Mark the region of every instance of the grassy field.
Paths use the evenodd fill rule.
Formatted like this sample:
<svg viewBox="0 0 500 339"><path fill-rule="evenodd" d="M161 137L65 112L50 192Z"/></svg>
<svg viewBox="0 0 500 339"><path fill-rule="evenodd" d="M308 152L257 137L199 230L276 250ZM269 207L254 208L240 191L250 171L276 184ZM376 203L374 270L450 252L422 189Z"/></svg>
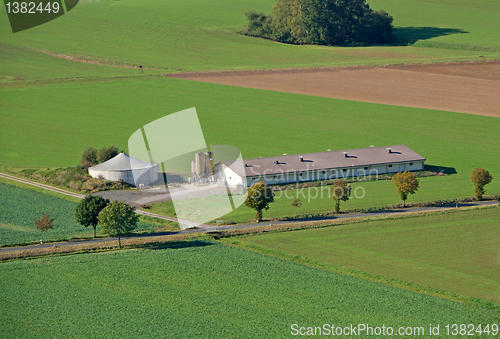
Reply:
<svg viewBox="0 0 500 339"><path fill-rule="evenodd" d="M101 253L8 262L0 264L0 287L3 293L0 297L3 311L0 323L2 337L73 338L99 337L104 338L131 337L143 338L174 337L197 337L279 338L290 336L291 325L308 326L363 324L393 326L396 330L401 326L423 326L428 339L428 324L465 323L484 324L497 322L497 311L417 293L313 268L215 243L196 241L182 243L169 247Z"/></svg>
<svg viewBox="0 0 500 339"><path fill-rule="evenodd" d="M500 13L500 5L495 0L459 1L446 0L401 2L396 0L373 0L369 2L374 9L385 8L394 18L399 40L395 45L351 48L319 46L294 46L243 36L236 33L244 28L246 21L245 12L251 10L270 13L274 0L238 1L221 0L209 3L201 0L184 1L138 0L119 1L82 1L69 13L49 23L12 35L3 6L0 10L0 48L3 57L0 67L0 80L29 79L94 76L139 75L139 70L109 66L142 66L156 68L142 72L153 73L169 71L301 67L309 67L331 65L405 63L466 60L477 60L480 54L490 60L500 58L499 47L500 36L497 18ZM40 52L35 49L71 56L79 60L96 62L102 66L56 58ZM419 39L434 48L406 46ZM478 51L468 50L468 45L474 45Z"/></svg>
<svg viewBox="0 0 500 339"><path fill-rule="evenodd" d="M260 235L244 238L243 242L283 252L293 256L299 256L319 262L335 265L431 287L477 298L481 298L499 303L500 299L499 287L500 273L498 269L498 241L500 234L498 223L500 208L494 208L465 211L400 219L375 221L317 229Z"/></svg>
<svg viewBox="0 0 500 339"><path fill-rule="evenodd" d="M5 15L0 15L0 31L3 60L0 70L5 79L50 79L43 82L6 81L0 95L2 137L0 141L0 164L19 167L62 167L76 165L83 149L90 146L99 148L114 143L126 151L128 136L139 127L162 116L193 106L197 108L208 144L227 144L239 147L245 157L270 156L275 154L309 152L404 143L427 158L427 164L456 168L458 174L447 177L422 179L422 190L411 201L424 201L471 196L469 173L477 166L487 167L496 178L500 176L493 154L499 153L499 119L427 110L361 103L198 83L149 75L153 73L184 70L195 70L390 63L455 60L483 55L487 58L500 55L483 49L498 46L497 20L491 20L500 9L498 3L485 0L469 3L465 1L414 1L401 4L392 0L370 1L373 8L384 8L394 15L399 40L405 44L415 41L449 45L444 48L424 48L408 46L391 46L358 48L307 46L291 46L243 36L236 33L245 23L244 11L252 9L268 12L273 1L204 3L197 0L190 2L165 3L158 0L142 1L127 0L118 2L83 2L68 14L47 24L14 35L9 30ZM346 203L344 208L360 208L399 203L389 182L366 184L367 197ZM331 209L330 199L315 199L305 203L299 213L305 214ZM269 213L269 217L294 214L287 198L277 202ZM32 49L47 50L102 64L98 65L56 58ZM239 221L247 220L251 212L242 207L229 218ZM496 180L487 188L489 194L500 194L500 181ZM130 66L139 64L155 68L143 70L110 66ZM470 51L461 45L480 45L479 51ZM85 79L49 80L62 77L83 77ZM249 126L259 125L249 136Z"/></svg>
<svg viewBox="0 0 500 339"><path fill-rule="evenodd" d="M88 146L99 148L113 143L126 152L128 138L137 128L163 116L192 106L196 107L208 145L233 145L239 148L245 158L287 153L291 154L366 147L370 145L382 146L396 144L405 144L427 159L426 164L454 168L457 174L441 177L422 178L420 191L408 200L412 202L468 197L474 193L469 174L478 165L489 170L494 178L500 178L500 174L494 154L500 154L500 120L496 118L429 110L348 101L193 82L161 77L144 78L140 83L132 79L97 83L74 83L8 88L0 92L0 99L4 108L2 120L4 138L0 142L0 155L3 165L29 167L33 165L50 167L69 166L78 163L81 152ZM342 208L361 208L400 203L390 181L361 183L366 192L365 199L354 199L344 204ZM313 199L299 210L302 214L332 208L331 199L325 195L323 199ZM268 216L274 213L292 215L291 200L273 204ZM487 195L500 194L500 180L495 180L487 187ZM252 217L251 211L242 208L237 212ZM248 128L257 123L259 128Z"/></svg>
<svg viewBox="0 0 500 339"><path fill-rule="evenodd" d="M320 215L334 211L334 202L331 196L331 185L322 187L304 188L279 192L275 192L275 202L270 205L270 209L263 213L264 221L276 219L293 218L302 218ZM387 207L402 204L402 200L396 193L395 187L390 180L374 182L359 182L350 184L356 192L349 201L341 203L341 210L350 212L354 210L362 211L369 209ZM473 187L471 183L468 191L459 196L453 186L448 186L445 179L440 180L436 177L420 178L420 189L416 194L408 196L407 203L437 202L452 198L457 199L473 196ZM255 210L249 208L242 204L232 212L216 219L223 220L229 223L255 223ZM176 217L175 210L171 202L151 203L150 212ZM216 206L217 202L207 198L202 198L203 204ZM301 199L302 204L300 208L293 207L292 203L297 198ZM196 204L201 203L197 199Z"/></svg>
<svg viewBox="0 0 500 339"><path fill-rule="evenodd" d="M474 48L487 50L489 46L499 48L500 34L499 25L494 18L500 16L500 4L495 0L481 0L472 2L467 0L415 0L402 2L397 0L369 0L368 2L374 9L383 8L395 18L393 23L396 28L396 36L402 41L412 42L419 40L416 46L433 46L443 48ZM485 21L490 22L485 25Z"/></svg>
<svg viewBox="0 0 500 339"><path fill-rule="evenodd" d="M54 219L54 228L44 233L43 237L44 241L53 241L70 239L75 238L93 238L93 227L86 228L78 224L75 219L74 213L77 203L5 184L0 183L0 247L15 244L25 244L36 243L40 241L41 233L35 227L35 221L44 214L47 213ZM137 226L136 231L150 231L162 227L157 224L140 221Z"/></svg>

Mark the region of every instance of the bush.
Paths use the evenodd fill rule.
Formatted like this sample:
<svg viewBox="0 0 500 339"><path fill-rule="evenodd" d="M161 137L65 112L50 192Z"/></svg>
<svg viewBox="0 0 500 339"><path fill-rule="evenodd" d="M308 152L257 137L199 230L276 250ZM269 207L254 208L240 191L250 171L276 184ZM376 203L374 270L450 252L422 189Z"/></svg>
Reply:
<svg viewBox="0 0 500 339"><path fill-rule="evenodd" d="M272 21L271 15L266 15L262 13L258 13L254 11L250 11L245 13L247 17L248 21L246 29L246 34L253 36L269 37L272 30L270 26Z"/></svg>
<svg viewBox="0 0 500 339"><path fill-rule="evenodd" d="M97 164L97 151L96 149L92 147L87 147L89 148L85 149L82 155L80 160L80 164L86 164L93 165Z"/></svg>
<svg viewBox="0 0 500 339"><path fill-rule="evenodd" d="M118 179L120 180L114 182L113 185L114 188L118 190L123 188L124 184L124 181L122 179Z"/></svg>
<svg viewBox="0 0 500 339"><path fill-rule="evenodd" d="M97 191L104 187L105 187L105 183L103 179L101 178L91 178L87 180L84 185L84 189L89 193Z"/></svg>
<svg viewBox="0 0 500 339"><path fill-rule="evenodd" d="M98 151L97 156L97 161L100 163L104 162L118 155L119 153L117 147L115 145L108 147L104 147Z"/></svg>

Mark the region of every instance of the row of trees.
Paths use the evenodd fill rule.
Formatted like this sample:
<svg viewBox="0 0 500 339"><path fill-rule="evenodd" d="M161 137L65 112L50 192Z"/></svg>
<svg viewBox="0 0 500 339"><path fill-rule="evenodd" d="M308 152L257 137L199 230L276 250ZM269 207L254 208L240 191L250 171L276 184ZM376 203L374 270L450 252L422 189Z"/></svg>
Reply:
<svg viewBox="0 0 500 339"><path fill-rule="evenodd" d="M92 226L94 230L94 239L96 236L96 227L99 225L104 233L114 236L118 236L119 246L121 249L121 236L129 234L136 226L139 219L139 215L135 213L135 209L124 202L118 201L111 201L98 196L93 196L89 195L78 203L75 213L76 221L85 227ZM35 225L37 229L41 231L42 237L39 243L43 244L43 233L53 228L53 223L55 219L51 218L49 214L45 214L36 220Z"/></svg>
<svg viewBox="0 0 500 339"><path fill-rule="evenodd" d="M121 236L129 234L135 227L140 217L135 212L134 208L124 202L105 199L99 196L89 195L78 203L75 213L76 221L85 227L92 226L94 230L94 239L96 235L96 227L100 226L103 232L113 236L118 236L119 245L121 249ZM274 203L274 194L271 188L261 181L248 189L245 205L255 210L257 223L262 220L264 210L269 210L269 204ZM415 194L419 187L419 182L415 173L406 171L397 173L392 177L392 181L396 188L397 193L403 201L403 207L409 194ZM352 188L345 179L339 179L334 182L332 189L332 197L335 203L335 212L339 214L341 201L346 201L350 199ZM471 179L475 188L475 196L480 200L485 192L484 186L490 183L493 178L488 171L483 168L477 168L472 172ZM41 243L43 243L43 233L53 228L54 219L49 214L45 214L34 222L37 229L41 231L42 235ZM302 202L297 197L292 204L293 207L300 208Z"/></svg>
<svg viewBox="0 0 500 339"><path fill-rule="evenodd" d="M272 15L267 15L253 11L245 13L248 20L246 34L253 36L258 36L286 43L336 45L348 42L386 43L393 41L393 18L383 10L375 11L371 10L365 0L277 0L272 9Z"/></svg>
<svg viewBox="0 0 500 339"><path fill-rule="evenodd" d="M271 187L267 186L262 180L249 188L246 200L244 202L246 206L256 210L256 218L257 222L261 222L263 210L269 210L269 204L274 202L274 194ZM392 182L396 188L396 192L403 202L404 207L409 194L414 194L418 191L419 185L419 181L415 173L406 171L397 173L392 178ZM337 179L332 186L332 197L334 201L334 208L336 213L340 213L340 202L350 200L352 188L345 179ZM483 168L479 167L472 172L471 179L475 188L475 196L480 200L485 192L484 186L491 182L493 178L488 171ZM299 208L302 204L300 199L296 198L292 204L293 207Z"/></svg>
<svg viewBox="0 0 500 339"><path fill-rule="evenodd" d="M118 236L119 246L121 248L121 235L127 235L135 228L139 218L138 214L135 213L135 209L124 202L118 201L110 201L99 196L88 196L79 202L75 211L75 215L77 222L86 227L91 226L94 228L94 239L96 236L96 227L100 226L103 232L113 236Z"/></svg>

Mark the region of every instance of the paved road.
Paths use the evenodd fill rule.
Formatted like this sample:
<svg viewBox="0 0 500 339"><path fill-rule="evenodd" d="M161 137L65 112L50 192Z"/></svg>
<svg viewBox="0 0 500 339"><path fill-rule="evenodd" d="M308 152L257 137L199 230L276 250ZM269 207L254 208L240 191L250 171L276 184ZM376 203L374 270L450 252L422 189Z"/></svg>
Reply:
<svg viewBox="0 0 500 339"><path fill-rule="evenodd" d="M482 202L464 203L458 205L446 205L435 207L427 207L402 209L364 213L346 214L339 215L328 217L322 217L283 221L270 222L225 226L208 226L198 229L192 229L170 232L164 232L135 235L130 238L136 239L150 237L156 237L168 235L177 235L217 231L250 228L260 226L284 224L291 224L309 221L315 221L352 218L382 216L388 216L399 213L419 212L432 211L437 211L452 207L456 207L460 208L465 207L479 206L496 205L498 201L480 201ZM118 237L104 238L72 241L57 243L53 243L41 245L35 245L19 247L5 248L0 248L0 252L9 252L25 250L31 250L54 247L54 245L59 247L66 246L88 244L94 244L111 241L117 241Z"/></svg>

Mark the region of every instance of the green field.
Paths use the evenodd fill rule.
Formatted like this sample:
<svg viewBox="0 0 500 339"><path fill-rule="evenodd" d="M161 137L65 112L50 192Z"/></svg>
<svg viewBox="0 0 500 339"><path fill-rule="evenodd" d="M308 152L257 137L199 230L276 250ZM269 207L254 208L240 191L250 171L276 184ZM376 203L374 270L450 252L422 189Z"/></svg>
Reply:
<svg viewBox="0 0 500 339"><path fill-rule="evenodd" d="M274 0L241 1L83 0L71 12L47 24L12 35L3 5L0 9L0 166L48 168L76 166L84 148L115 145L126 152L129 135L152 120L195 106L208 145L233 145L240 149L244 158L379 146L405 144L427 159L426 164L455 169L456 175L422 178L420 190L408 202L432 201L473 196L470 172L479 165L489 170L495 179L486 188L487 195L500 195L500 118L348 101L202 83L164 77L160 73L189 71L415 63L500 59L500 3L496 0L368 0L373 9L386 9L395 19L397 42L389 46L344 47L288 45L240 35L248 9L270 13ZM257 236L246 239L247 246L282 251L285 257L322 265L323 270L229 246L200 240L139 249L0 262L0 338L123 338L201 337L274 338L290 336L290 325L310 326L363 324L425 328L427 338L429 324L440 324L442 334L445 324L499 324L499 311L479 306L487 302L458 302L332 272L340 267L417 284L498 303L498 208L406 219L378 221L311 230ZM56 218L55 228L44 234L44 240L92 237L93 231L76 224L73 213L77 203L0 183L0 246L40 241L34 221L45 212ZM342 209L366 208L400 203L390 180L352 184L365 188L366 197L341 204ZM330 196L307 199L316 193L306 189L299 214L322 213L334 207ZM278 199L263 218L293 216L292 197ZM254 212L243 205L223 219L244 222L254 217ZM149 231L161 226L141 221L138 229ZM35 49L71 56L72 60L50 56ZM162 205L153 207L170 214L172 210Z"/></svg>
<svg viewBox="0 0 500 339"><path fill-rule="evenodd" d="M498 226L500 207L486 209L465 211L400 219L374 221L317 229L259 235L242 239L244 242L283 252L292 256L296 255L319 262L340 266L422 285L500 303L499 283L500 277L498 266L500 228Z"/></svg>
<svg viewBox="0 0 500 339"><path fill-rule="evenodd" d="M246 23L245 11L253 10L270 13L274 0L240 1L220 0L216 2L208 2L200 0L182 1L143 0L126 0L122 1L82 1L69 13L49 23L12 35L4 8L0 8L0 48L2 55L0 74L4 80L94 76L140 75L138 70L80 63L52 57L35 50L39 49L98 62L107 65L142 65L157 68L144 72L151 73L178 71L294 67L309 67L331 65L403 63L467 60L478 60L479 54L489 59L499 59L500 37L498 19L500 12L500 4L494 0L457 0L415 1L373 0L369 2L374 9L384 8L395 18L396 34L399 39L393 46L358 47L354 48L318 46L292 46L240 35ZM441 47L434 48L407 46L415 41L424 42L423 46Z"/></svg>
<svg viewBox="0 0 500 339"><path fill-rule="evenodd" d="M457 173L448 176L422 178L419 192L409 198L409 202L430 201L473 196L470 174L475 167L481 166L489 170L494 178L500 178L500 172L495 154L500 154L500 120L497 118L430 110L349 101L194 82L161 77L143 78L140 83L132 79L97 83L70 83L5 89L0 92L0 99L4 107L2 123L4 129L0 152L3 164L21 167L48 167L69 166L78 163L82 150L89 146L99 148L113 143L126 151L128 138L137 128L165 115L196 106L208 145L234 145L240 149L244 158L323 151L330 148L336 150L398 144L405 144L427 159L426 164L454 168ZM342 205L343 208L353 209L395 204L400 202L390 181L359 183L366 191L365 198L352 200ZM303 214L332 209L331 199L325 194L323 199L302 200L306 203L298 213ZM292 215L291 200L286 199L271 206L268 216ZM253 217L252 212L242 206L231 219L243 222ZM488 195L500 195L500 180L495 180L486 187ZM259 128L252 128L252 124L258 124Z"/></svg>
<svg viewBox="0 0 500 339"><path fill-rule="evenodd" d="M46 79L41 82L6 81L0 93L2 137L0 141L0 165L20 167L63 167L76 165L84 148L91 146L98 148L114 144L127 151L127 138L141 126L161 117L193 106L197 108L208 145L223 144L238 146L246 158L287 153L313 152L404 143L428 159L426 164L455 168L458 174L440 178L425 178L417 195L409 199L414 202L471 196L470 172L478 165L487 168L496 179L500 177L494 154L500 154L500 123L494 118L410 108L354 102L193 82L156 76L151 73L192 70L230 69L444 61L470 59L482 55L488 58L500 58L500 52L486 52L499 47L497 15L500 11L500 4L495 1L411 1L404 4L394 0L369 1L373 9L384 8L394 16L400 45L363 47L292 46L236 34L245 24L244 12L250 9L269 12L274 1L218 2L214 4L200 1L177 2L126 0L122 1L82 2L68 14L47 24L15 34L10 32L5 15L0 15L0 30L2 58L0 73L6 79ZM348 201L343 207L352 209L395 204L399 202L389 182L363 184L367 198ZM331 209L331 199L316 199L306 202L298 214L316 213ZM294 214L288 198L275 203L267 215L274 218ZM101 62L103 66L56 58L37 51L33 48L80 57L86 60ZM226 219L245 222L252 217L252 211L242 207ZM500 181L495 180L487 188L487 194L500 194ZM155 67L143 71L113 66L140 65ZM433 49L406 45L415 41L419 44L435 44Z"/></svg>
<svg viewBox="0 0 500 339"><path fill-rule="evenodd" d="M179 243L172 247L120 251L108 253L78 255L31 260L20 260L0 264L0 282L2 311L0 321L2 337L72 338L133 338L184 338L203 337L274 338L289 337L292 323L307 326L366 324L373 326L410 327L423 326L428 339L428 325L440 323L441 330L445 323L490 324L498 321L498 311L434 297L313 268L215 243L195 241Z"/></svg>
<svg viewBox="0 0 500 339"><path fill-rule="evenodd" d="M0 183L0 247L15 244L26 244L39 242L41 237L41 232L36 229L35 225L35 221L44 214L48 213L51 217L55 219L53 228L44 233L43 237L44 241L50 241L65 240L75 238L93 238L93 227L85 228L77 223L74 216L76 203L47 195ZM157 229L159 225L151 223L140 221L137 225L136 231L149 231Z"/></svg>

